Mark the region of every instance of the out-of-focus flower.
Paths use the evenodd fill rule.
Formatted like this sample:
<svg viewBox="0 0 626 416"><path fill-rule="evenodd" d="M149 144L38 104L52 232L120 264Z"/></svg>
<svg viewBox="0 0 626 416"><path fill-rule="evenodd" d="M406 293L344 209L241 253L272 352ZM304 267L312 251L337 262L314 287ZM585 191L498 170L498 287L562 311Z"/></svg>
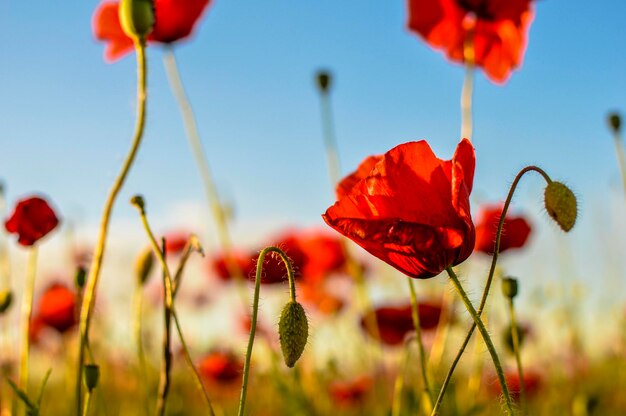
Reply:
<svg viewBox="0 0 626 416"><path fill-rule="evenodd" d="M182 252L186 246L189 239L192 234L188 232L182 231L176 231L165 234L165 246L167 255L176 255L182 253Z"/></svg>
<svg viewBox="0 0 626 416"><path fill-rule="evenodd" d="M302 232L296 236L300 249L304 256L301 272L302 279L309 281L319 281L333 273L343 271L346 265L346 259L343 246L340 240L336 237L324 231L316 230Z"/></svg>
<svg viewBox="0 0 626 416"><path fill-rule="evenodd" d="M524 373L523 375L524 379L525 393L527 397L531 397L540 391L542 383L542 377L540 373L531 369L524 369ZM508 388L512 398L515 400L519 400L520 394L520 378L517 369L508 369L504 374ZM488 383L489 390L493 394L500 397L502 393L500 384L495 377L492 383Z"/></svg>
<svg viewBox="0 0 626 416"><path fill-rule="evenodd" d="M422 37L433 48L443 51L454 62L466 62L464 49L470 41L473 45L474 63L484 69L487 76L494 82L503 83L508 79L512 70L518 67L522 62L528 35L528 30L534 14L530 0L408 0L408 28Z"/></svg>
<svg viewBox="0 0 626 416"><path fill-rule="evenodd" d="M494 252L497 229L502 211L502 206L498 205L483 206L479 211L478 218L476 222L476 235L475 250L491 255ZM504 221L500 242L499 252L503 252L511 249L523 247L526 243L531 232L531 226L524 216L515 217L507 214Z"/></svg>
<svg viewBox="0 0 626 416"><path fill-rule="evenodd" d="M329 384L328 391L334 403L341 405L352 405L360 403L365 399L372 389L374 383L371 377L364 375L351 380L341 381L335 381Z"/></svg>
<svg viewBox="0 0 626 416"><path fill-rule="evenodd" d="M41 337L41 333L45 326L44 322L42 320L39 316L35 315L30 321L29 330L29 342L34 345L39 343Z"/></svg>
<svg viewBox="0 0 626 416"><path fill-rule="evenodd" d="M243 365L239 359L233 353L219 350L211 351L199 360L197 367L199 372L205 380L217 383L229 383L240 379L243 369Z"/></svg>
<svg viewBox="0 0 626 416"><path fill-rule="evenodd" d="M408 334L414 331L414 324L412 318L412 309L410 304L402 304L404 305L385 306L379 307L374 310L376 316L381 342L390 346L394 346L402 344ZM423 302L418 304L418 312L420 320L420 328L423 330L431 330L437 328L442 309L440 304ZM366 317L361 317L361 326L371 337L375 336L366 321Z"/></svg>
<svg viewBox="0 0 626 416"><path fill-rule="evenodd" d="M154 0L155 16L155 24L152 31L148 36L148 43L154 43L170 44L185 38L191 34L195 25L210 2L209 0ZM94 14L92 25L95 37L99 40L106 42L105 51L105 59L109 62L115 61L133 50L133 41L123 31L120 23L118 11L119 1L105 1L99 5Z"/></svg>
<svg viewBox="0 0 626 416"><path fill-rule="evenodd" d="M298 295L303 303L314 308L319 312L326 315L337 313L344 307L345 303L342 299L329 292L324 286L323 284L311 283L305 281L301 281L298 286Z"/></svg>
<svg viewBox="0 0 626 416"><path fill-rule="evenodd" d="M37 316L43 324L56 330L62 334L76 325L77 321L76 310L76 294L66 286L60 283L54 283L48 287L39 300L37 312Z"/></svg>
<svg viewBox="0 0 626 416"><path fill-rule="evenodd" d="M323 217L327 224L342 234L351 239L373 255L413 278L428 278L436 276L448 267L461 263L472 253L475 241L475 232L471 217L469 198L472 188L475 163L474 150L469 140L462 139L451 161L437 158L426 141L412 142L399 145L383 155L369 172L356 182L350 190L344 189L338 201L326 211Z"/></svg>
<svg viewBox="0 0 626 416"><path fill-rule="evenodd" d="M29 197L18 202L11 217L5 221L5 227L8 232L17 234L18 238L18 243L24 246L32 246L40 239L44 237L58 225L59 221L57 216L46 200L40 197Z"/></svg>

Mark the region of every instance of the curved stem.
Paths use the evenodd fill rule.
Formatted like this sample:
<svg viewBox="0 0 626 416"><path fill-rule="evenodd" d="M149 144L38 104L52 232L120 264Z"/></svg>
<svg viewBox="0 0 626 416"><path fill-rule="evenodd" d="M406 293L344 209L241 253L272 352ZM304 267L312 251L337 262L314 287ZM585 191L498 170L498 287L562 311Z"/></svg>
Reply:
<svg viewBox="0 0 626 416"><path fill-rule="evenodd" d="M137 42L135 46L137 59L137 116L134 134L131 147L122 167L110 191L105 204L100 224L99 237L95 249L89 273L84 297L81 305L80 322L79 328L80 336L76 382L76 414L80 414L82 407L82 377L85 354L85 347L88 341L90 323L95 302L97 286L104 255L111 213L116 199L125 181L139 148L144 131L146 112L146 80L147 74L145 50L145 43Z"/></svg>
<svg viewBox="0 0 626 416"><path fill-rule="evenodd" d="M521 405L525 412L526 407L525 398L525 393L526 389L523 374L523 369L521 360L520 343L519 336L517 328L516 317L513 298L509 298L509 310L511 325L511 333L513 344L513 349L516 361L518 371L519 383L520 388L519 395Z"/></svg>
<svg viewBox="0 0 626 416"><path fill-rule="evenodd" d="M473 84L475 68L475 54L473 36L473 30L470 30L466 39L463 50L465 65L465 73L460 102L461 108L461 138L467 138L471 141L473 129L472 103L473 99Z"/></svg>
<svg viewBox="0 0 626 416"><path fill-rule="evenodd" d="M455 288L460 296L468 311L472 317L480 332L490 354L502 389L508 413L512 416L513 412L512 402L501 365L497 353L490 337L480 317L469 299L455 273L450 266L446 270Z"/></svg>
<svg viewBox="0 0 626 416"><path fill-rule="evenodd" d="M427 373L427 362L422 339L419 312L419 308L413 280L409 277L407 277L410 293L410 297L412 316L420 358L421 373L423 382L424 396L426 399L426 406L427 412L431 412L433 405L433 400Z"/></svg>
<svg viewBox="0 0 626 416"><path fill-rule="evenodd" d="M552 182L550 178L545 171L538 167L534 166L529 166L524 168L518 173L513 182L510 189L502 209L496 235L496 239L490 268L486 283L477 312L479 318L482 313L488 297L495 272L499 253L502 231L506 214L510 205L514 193L521 179L527 172L534 171L540 174L548 184ZM450 367L443 383L432 413L433 416L438 413L443 398L455 369L469 342L477 324L472 324L461 346Z"/></svg>
<svg viewBox="0 0 626 416"><path fill-rule="evenodd" d="M38 249L35 245L30 249L28 267L24 289L24 293L21 313L22 325L19 368L19 385L23 392L28 392L29 368L30 327L32 312L37 260ZM21 408L25 411L25 408Z"/></svg>
<svg viewBox="0 0 626 416"><path fill-rule="evenodd" d="M288 257L282 250L276 247L271 246L262 250L259 255L257 262L255 281L255 290L253 300L253 306L250 332L244 366L241 392L238 412L238 416L243 416L244 412L250 368L250 363L255 336L258 313L258 308L263 265L265 257L269 253L275 253L279 255L283 261L287 270L290 290L290 300L296 302L295 282L293 269Z"/></svg>

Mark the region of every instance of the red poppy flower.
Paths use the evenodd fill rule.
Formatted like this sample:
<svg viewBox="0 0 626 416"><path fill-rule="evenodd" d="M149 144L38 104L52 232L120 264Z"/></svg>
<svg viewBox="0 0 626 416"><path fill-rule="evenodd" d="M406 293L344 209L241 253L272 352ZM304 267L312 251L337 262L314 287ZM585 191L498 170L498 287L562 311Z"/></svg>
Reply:
<svg viewBox="0 0 626 416"><path fill-rule="evenodd" d="M402 344L408 334L414 331L414 326L412 318L412 309L410 304L379 307L374 310L376 316L381 342L390 346L394 346ZM431 330L437 327L441 313L441 306L433 303L418 303L418 312L420 319L420 328L423 330ZM366 317L361 318L361 326L371 337L375 337L366 323Z"/></svg>
<svg viewBox="0 0 626 416"><path fill-rule="evenodd" d="M413 278L429 278L437 275L448 267L461 263L471 254L474 246L475 230L471 219L469 197L472 188L475 162L474 150L469 140L464 139L458 145L452 160L442 160L437 158L426 141L404 143L392 149L382 156L372 169L322 215L328 225L354 241L370 253Z"/></svg>
<svg viewBox="0 0 626 416"><path fill-rule="evenodd" d="M334 236L322 231L314 230L315 231L303 232L295 237L297 238L300 248L304 255L303 263L301 266L301 272L302 278L308 281L319 281L332 273L340 271L346 266L346 259L343 246L340 240Z"/></svg>
<svg viewBox="0 0 626 416"><path fill-rule="evenodd" d="M5 223L6 230L10 233L14 233L18 235L18 243L24 246L31 246L51 231L58 225L59 221L55 213L46 201L39 197L31 197L19 201L11 217Z"/></svg>
<svg viewBox="0 0 626 416"><path fill-rule="evenodd" d="M345 303L342 299L334 295L324 288L322 284L312 283L302 280L298 286L298 291L299 299L305 304L314 308L321 313L327 315L333 314L339 312L344 307Z"/></svg>
<svg viewBox="0 0 626 416"><path fill-rule="evenodd" d="M542 375L535 371L530 369L525 369L523 376L526 396L531 397L540 391L542 383ZM520 392L520 379L517 369L506 370L504 375L506 380L506 383L511 395L514 400L519 400ZM497 380L496 376L493 376L493 382L488 384L489 391L496 396L500 397L502 393L500 384Z"/></svg>
<svg viewBox="0 0 626 416"><path fill-rule="evenodd" d="M209 0L154 0L155 12L155 24L152 32L148 37L148 42L153 42L169 44L188 37L191 33L196 22L210 2ZM96 9L93 19L93 28L96 39L107 42L105 49L105 58L107 62L112 62L122 57L133 50L133 42L123 31L119 20L118 9L119 1L105 1Z"/></svg>
<svg viewBox="0 0 626 416"><path fill-rule="evenodd" d="M253 270L256 266L251 255L241 252L232 252L230 255L245 279L250 279ZM230 271L226 260L227 258L224 254L220 254L210 259L209 265L212 271L214 271L221 280L228 281L234 278Z"/></svg>
<svg viewBox="0 0 626 416"><path fill-rule="evenodd" d="M202 377L207 380L219 383L228 383L240 379L243 369L243 365L233 353L216 350L205 355L199 362L197 368Z"/></svg>
<svg viewBox="0 0 626 416"><path fill-rule="evenodd" d="M531 5L531 0L408 0L408 28L423 37L433 48L441 50L454 62L464 62L464 46L469 41L473 42L475 64L483 68L487 76L493 81L499 83L505 82L512 71L521 64L527 40L527 32L534 15Z"/></svg>
<svg viewBox="0 0 626 416"><path fill-rule="evenodd" d="M331 397L335 403L343 405L353 405L363 401L371 390L373 386L373 379L369 376L361 376L352 380L342 381L336 381L331 383L328 388Z"/></svg>
<svg viewBox="0 0 626 416"><path fill-rule="evenodd" d="M491 255L494 252L497 229L502 211L502 206L498 205L482 207L478 215L478 219L476 223L476 237L475 250ZM503 252L513 248L520 248L524 246L531 232L531 228L528 221L523 217L514 217L507 214L503 226L500 243L499 252Z"/></svg>
<svg viewBox="0 0 626 416"><path fill-rule="evenodd" d="M165 246L167 255L176 255L182 253L191 235L192 234L184 231L177 231L169 233L164 236L165 240Z"/></svg>
<svg viewBox="0 0 626 416"><path fill-rule="evenodd" d="M53 328L62 334L72 327L77 323L76 310L76 297L75 293L64 285L59 283L54 283L44 292L39 301L37 316L45 325Z"/></svg>

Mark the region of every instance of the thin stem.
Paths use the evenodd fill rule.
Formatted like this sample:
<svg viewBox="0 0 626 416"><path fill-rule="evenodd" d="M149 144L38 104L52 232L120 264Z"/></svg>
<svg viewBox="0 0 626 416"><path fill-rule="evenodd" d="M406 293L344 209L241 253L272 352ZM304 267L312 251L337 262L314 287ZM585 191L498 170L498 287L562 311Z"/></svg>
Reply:
<svg viewBox="0 0 626 416"><path fill-rule="evenodd" d="M89 412L91 402L91 398L92 394L88 389L85 395L85 399L82 416L87 416Z"/></svg>
<svg viewBox="0 0 626 416"><path fill-rule="evenodd" d="M154 414L161 416L165 415L165 409L171 381L170 375L172 362L171 343L171 317L172 315L170 297L172 296L171 291L171 286L168 282L167 272L163 269L163 279L165 291L165 295L163 299L164 317L164 331L162 337L162 351L163 359L161 363L160 379L159 383L156 409ZM163 239L159 252L161 257L165 259L167 254L165 247L165 242ZM142 220L146 216L142 214ZM147 228L147 222L143 224ZM159 247L153 247L154 251Z"/></svg>
<svg viewBox="0 0 626 416"><path fill-rule="evenodd" d="M415 290L413 279L407 276L408 287L409 286L412 316L420 358L420 365L422 378L423 382L424 396L426 399L426 408L428 413L431 412L433 405L433 400L427 373L427 362L422 339L419 312L419 307Z"/></svg>
<svg viewBox="0 0 626 416"><path fill-rule="evenodd" d="M167 47L164 51L163 58L165 69L171 90L179 107L188 141L190 147L203 184L204 190L214 219L221 248L223 252L226 266L229 274L234 277L243 303L247 305L248 301L245 283L245 278L241 269L233 256L232 243L229 230L227 216L221 203L217 189L199 133L196 118L182 82L175 55L172 48Z"/></svg>
<svg viewBox="0 0 626 416"><path fill-rule="evenodd" d="M139 279L137 279L133 301L133 327L138 360L139 363L137 376L142 395L141 400L144 404L144 409L145 415L149 415L148 397L146 385L147 372L146 371L146 360L143 342L142 317L143 305L143 285Z"/></svg>
<svg viewBox="0 0 626 416"><path fill-rule="evenodd" d="M438 322L433 343L431 348L428 363L428 367L432 369L435 373L439 367L444 354L448 336L450 331L450 327L449 323L452 318L452 314L454 310L454 301L455 299L451 291L445 291L442 302L442 309L439 322Z"/></svg>
<svg viewBox="0 0 626 416"><path fill-rule="evenodd" d="M470 30L464 45L464 49L465 73L460 102L461 108L461 137L471 139L472 138L473 126L472 104L473 98L473 84L475 68L475 54L473 36L473 30Z"/></svg>
<svg viewBox="0 0 626 416"><path fill-rule="evenodd" d="M96 291L104 255L111 213L116 199L126 179L138 151L144 131L146 112L146 80L147 74L145 48L145 42L136 42L135 46L137 59L137 115L135 129L131 147L122 167L110 191L105 204L101 220L98 240L95 249L87 281L87 286L81 307L80 320L80 336L76 382L76 415L82 411L82 377L85 354L85 346L88 341L90 324L96 297Z"/></svg>
<svg viewBox="0 0 626 416"><path fill-rule="evenodd" d="M455 288L460 296L468 311L472 317L480 332L490 354L500 383L504 397L508 413L512 416L513 412L512 403L500 361L490 336L483 323L464 290L458 278L452 268L448 267L446 270Z"/></svg>
<svg viewBox="0 0 626 416"><path fill-rule="evenodd" d="M28 267L24 289L21 314L22 324L19 373L19 386L24 392L28 393L29 369L30 325L32 315L32 311L37 261L38 250L35 245L30 249Z"/></svg>
<svg viewBox="0 0 626 416"><path fill-rule="evenodd" d="M174 321L186 360L194 375L194 379L197 386L201 391L205 400L208 410L209 415L214 416L215 414L212 404L202 382L199 374L193 363L180 325L174 303L172 277L168 266L164 256L160 249L148 222L143 203L137 202L137 196L131 202L138 208L143 226L147 234L154 252L158 259L163 269L164 274L165 300L166 309L170 311L171 317Z"/></svg>
<svg viewBox="0 0 626 416"><path fill-rule="evenodd" d="M520 347L520 343L516 320L516 317L513 298L509 296L508 302L511 325L511 333L514 353L516 361L518 371L519 383L520 389L519 394L521 406L525 413L526 406L525 397L525 393L526 389L523 374L523 369L522 365Z"/></svg>
<svg viewBox="0 0 626 416"><path fill-rule="evenodd" d="M404 354L403 359L394 383L394 387L392 407L391 416L400 416L402 413L402 399L405 382L406 374L406 370L409 365L410 361L410 342L416 339L411 337L405 341L404 346Z"/></svg>
<svg viewBox="0 0 626 416"><path fill-rule="evenodd" d="M614 134L614 139L615 149L621 174L624 189L625 197L626 195L626 151L624 148L624 144L621 136L619 131L615 129Z"/></svg>
<svg viewBox="0 0 626 416"><path fill-rule="evenodd" d="M290 290L290 301L296 301L295 281L293 269L288 257L282 250L274 246L270 246L262 250L259 255L257 262L255 281L255 288L253 300L253 305L250 332L244 365L243 375L239 407L238 412L238 416L243 416L244 412L249 377L251 356L255 337L258 313L258 308L261 282L264 260L268 253L275 253L280 256L287 270Z"/></svg>
<svg viewBox="0 0 626 416"><path fill-rule="evenodd" d="M534 166L529 166L524 168L518 173L513 182L510 189L502 209L497 229L493 256L489 272L486 283L477 312L478 316L480 317L484 309L488 297L495 272L500 248L502 230L504 225L504 220L516 189L521 179L527 172L534 171L540 174L548 184L552 182L550 178L545 171L538 167ZM450 367L443 383L432 413L432 415L438 414L441 403L456 367L467 346L476 327L476 324L472 324L461 346Z"/></svg>

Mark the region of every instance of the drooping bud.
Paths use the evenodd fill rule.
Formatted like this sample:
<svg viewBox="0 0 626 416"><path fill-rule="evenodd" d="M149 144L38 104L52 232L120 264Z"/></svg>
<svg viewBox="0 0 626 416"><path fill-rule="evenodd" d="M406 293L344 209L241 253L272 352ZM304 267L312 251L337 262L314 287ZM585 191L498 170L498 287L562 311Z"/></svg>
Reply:
<svg viewBox="0 0 626 416"><path fill-rule="evenodd" d="M326 94L330 89L332 78L331 73L325 70L321 70L317 72L316 77L317 85L321 93Z"/></svg>
<svg viewBox="0 0 626 416"><path fill-rule="evenodd" d="M510 299L511 299L515 298L518 293L518 284L517 279L509 277L506 277L502 279L502 291L505 296Z"/></svg>
<svg viewBox="0 0 626 416"><path fill-rule="evenodd" d="M11 291L7 289L0 291L0 314L2 314L8 310L12 303L13 299L13 295Z"/></svg>
<svg viewBox="0 0 626 416"><path fill-rule="evenodd" d="M100 373L98 365L94 364L86 364L84 367L84 374L85 384L90 392L97 386L99 379Z"/></svg>
<svg viewBox="0 0 626 416"><path fill-rule="evenodd" d="M144 40L153 28L155 20L154 5L152 0L121 0L118 9L120 22L123 30L128 37L139 40Z"/></svg>
<svg viewBox="0 0 626 416"><path fill-rule="evenodd" d="M544 198L545 207L548 213L552 218L560 227L563 231L567 232L571 230L576 221L577 215L577 201L575 196L573 193L567 186L560 182L551 181L545 189Z"/></svg>
<svg viewBox="0 0 626 416"><path fill-rule="evenodd" d="M616 112L613 112L608 115L608 120L609 126L615 134L616 133L620 133L621 129L621 118L620 114Z"/></svg>
<svg viewBox="0 0 626 416"><path fill-rule="evenodd" d="M296 362L300 357L305 347L308 337L308 320L305 312L301 304L295 301L289 301L285 306L282 311L279 323L279 336L281 348L285 363L290 368L294 366Z"/></svg>
<svg viewBox="0 0 626 416"><path fill-rule="evenodd" d="M86 282L86 270L84 267L80 266L77 269L75 276L74 283L75 281L75 286L79 289L83 289Z"/></svg>
<svg viewBox="0 0 626 416"><path fill-rule="evenodd" d="M151 271L154 264L154 254L150 248L150 246L140 253L135 262L135 277L137 278L137 282L141 283L143 285L147 281Z"/></svg>

